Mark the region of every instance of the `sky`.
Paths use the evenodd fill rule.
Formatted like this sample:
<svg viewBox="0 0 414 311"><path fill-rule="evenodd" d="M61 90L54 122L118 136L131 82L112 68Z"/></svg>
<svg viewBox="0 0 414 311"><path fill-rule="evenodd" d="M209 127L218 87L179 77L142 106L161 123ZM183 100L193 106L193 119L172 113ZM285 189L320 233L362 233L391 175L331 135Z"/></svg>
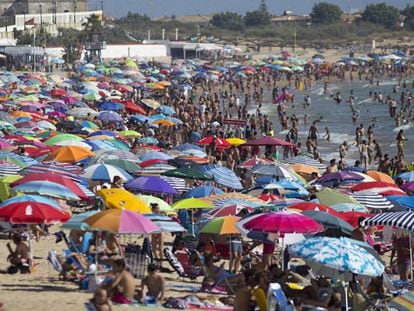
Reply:
<svg viewBox="0 0 414 311"><path fill-rule="evenodd" d="M145 14L151 17L170 16L174 14L178 16L183 15L208 14L225 11L237 12L243 14L247 11L256 10L259 6L261 0L103 0L105 14L115 17L120 17L125 16L128 12ZM284 10L289 10L299 15L309 14L313 5L321 1L315 0L266 0L267 5L270 12L275 15L281 15ZM354 10L358 9L362 10L367 4L372 3L386 2L387 4L395 6L399 8L403 8L408 4L413 4L412 0L328 0L327 2L338 4L344 11ZM89 0L89 5L90 9L99 9L101 5L101 0Z"/></svg>

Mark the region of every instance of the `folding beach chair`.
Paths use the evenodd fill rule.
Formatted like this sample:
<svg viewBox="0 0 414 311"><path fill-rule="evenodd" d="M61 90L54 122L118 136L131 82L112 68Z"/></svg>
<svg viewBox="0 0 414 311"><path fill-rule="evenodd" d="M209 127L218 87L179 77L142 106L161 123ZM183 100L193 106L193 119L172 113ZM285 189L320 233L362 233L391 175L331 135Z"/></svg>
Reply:
<svg viewBox="0 0 414 311"><path fill-rule="evenodd" d="M146 255L134 253L127 253L125 256L126 265L128 270L135 278L139 279L143 279L147 270L148 265L150 261L150 258Z"/></svg>
<svg viewBox="0 0 414 311"><path fill-rule="evenodd" d="M281 287L279 283L271 283L269 285L267 297L268 301L267 300L268 311L293 311L294 307L292 303L288 300Z"/></svg>

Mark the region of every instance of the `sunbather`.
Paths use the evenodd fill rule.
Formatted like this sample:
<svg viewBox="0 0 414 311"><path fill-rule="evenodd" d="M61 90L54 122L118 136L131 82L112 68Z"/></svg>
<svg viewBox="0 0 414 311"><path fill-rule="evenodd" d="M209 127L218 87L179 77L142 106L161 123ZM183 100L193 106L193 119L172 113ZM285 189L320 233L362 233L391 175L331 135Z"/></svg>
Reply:
<svg viewBox="0 0 414 311"><path fill-rule="evenodd" d="M119 304L131 304L134 296L135 290L135 280L133 276L126 269L126 265L124 259L119 259L114 260L113 265L113 271L115 274L113 278L110 283L104 286L108 291L110 295L112 301Z"/></svg>
<svg viewBox="0 0 414 311"><path fill-rule="evenodd" d="M8 273L13 274L18 272L23 273L29 273L30 269L29 265L30 259L29 247L24 243L19 235L15 234L12 237L12 241L16 246L14 250L12 248L10 242L7 243L7 247L10 253L7 258L10 262L12 266L7 269Z"/></svg>
<svg viewBox="0 0 414 311"><path fill-rule="evenodd" d="M148 275L142 280L141 287L142 296L141 297L141 302L151 304L155 304L163 300L165 286L163 277L157 273L158 267L154 264L149 264L147 270L148 268Z"/></svg>

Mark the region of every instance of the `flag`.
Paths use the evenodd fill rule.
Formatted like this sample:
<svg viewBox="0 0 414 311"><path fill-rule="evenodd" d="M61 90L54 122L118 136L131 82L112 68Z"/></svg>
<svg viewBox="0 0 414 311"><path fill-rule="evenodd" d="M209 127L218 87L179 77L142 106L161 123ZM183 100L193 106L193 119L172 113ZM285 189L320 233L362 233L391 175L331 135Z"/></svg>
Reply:
<svg viewBox="0 0 414 311"><path fill-rule="evenodd" d="M26 21L25 21L24 25L35 25L35 18L34 17L30 19Z"/></svg>

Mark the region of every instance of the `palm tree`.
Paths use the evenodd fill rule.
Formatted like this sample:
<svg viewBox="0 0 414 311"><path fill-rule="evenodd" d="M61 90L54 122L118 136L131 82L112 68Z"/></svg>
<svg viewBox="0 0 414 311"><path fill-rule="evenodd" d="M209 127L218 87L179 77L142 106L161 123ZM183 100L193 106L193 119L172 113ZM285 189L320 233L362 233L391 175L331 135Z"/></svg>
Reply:
<svg viewBox="0 0 414 311"><path fill-rule="evenodd" d="M103 28L102 21L100 16L95 14L91 14L87 19L82 25L84 27L84 31L88 33L88 34L91 33L102 32Z"/></svg>

